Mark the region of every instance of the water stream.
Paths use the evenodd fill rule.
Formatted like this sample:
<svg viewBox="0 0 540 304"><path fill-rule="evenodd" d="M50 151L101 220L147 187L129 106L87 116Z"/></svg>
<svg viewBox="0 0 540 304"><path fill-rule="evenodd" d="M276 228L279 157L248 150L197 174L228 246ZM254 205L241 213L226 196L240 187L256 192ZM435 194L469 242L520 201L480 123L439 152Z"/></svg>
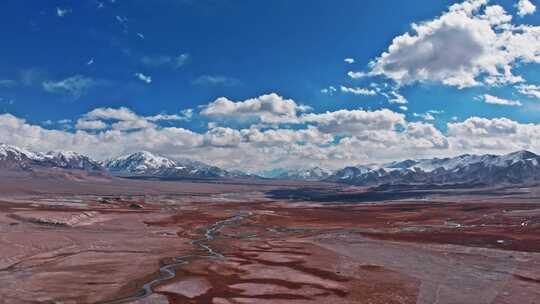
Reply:
<svg viewBox="0 0 540 304"><path fill-rule="evenodd" d="M252 212L247 212L245 213L241 213L227 219L219 221L206 228L203 237L199 239L191 240L191 244L198 247L208 254L204 255L196 254L190 254L176 257L172 260L175 262L160 267L158 276L150 281L144 284L141 289L133 294L123 298L100 302L100 304L116 304L127 303L144 298L153 294L153 287L165 281L172 279L176 277L176 267L188 263L190 259L205 258L225 258L225 256L210 246L207 242L214 240L216 237L224 227L237 224L247 217L251 216Z"/></svg>

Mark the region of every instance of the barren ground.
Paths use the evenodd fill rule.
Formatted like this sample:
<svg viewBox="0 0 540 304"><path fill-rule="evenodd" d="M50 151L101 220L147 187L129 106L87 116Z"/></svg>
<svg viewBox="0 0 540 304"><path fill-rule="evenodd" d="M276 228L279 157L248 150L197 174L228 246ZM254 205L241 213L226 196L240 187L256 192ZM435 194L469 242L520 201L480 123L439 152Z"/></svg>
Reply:
<svg viewBox="0 0 540 304"><path fill-rule="evenodd" d="M65 182L50 180L39 182L9 178L0 187L0 303L293 303L472 303L540 303L540 201L537 188L490 190L469 193L461 190L398 196L393 195L387 200L364 195L363 189L347 188L324 184L308 185L333 192L331 201L278 198L267 191L294 191L307 185L300 183L286 185L275 183L210 183L125 181ZM347 200L339 200L345 193Z"/></svg>

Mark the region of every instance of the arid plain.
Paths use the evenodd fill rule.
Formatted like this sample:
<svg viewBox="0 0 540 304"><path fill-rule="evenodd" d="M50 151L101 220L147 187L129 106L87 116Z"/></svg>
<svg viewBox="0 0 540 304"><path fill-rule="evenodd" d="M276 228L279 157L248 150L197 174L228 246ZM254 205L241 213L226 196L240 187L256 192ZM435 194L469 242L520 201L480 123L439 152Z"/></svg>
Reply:
<svg viewBox="0 0 540 304"><path fill-rule="evenodd" d="M11 303L308 303L540 303L540 196L536 187L465 190L453 189L422 191L372 191L362 188L325 183L244 181L170 182L140 181L114 178L79 181L53 178L29 179L23 176L9 176L0 186L0 303Z"/></svg>

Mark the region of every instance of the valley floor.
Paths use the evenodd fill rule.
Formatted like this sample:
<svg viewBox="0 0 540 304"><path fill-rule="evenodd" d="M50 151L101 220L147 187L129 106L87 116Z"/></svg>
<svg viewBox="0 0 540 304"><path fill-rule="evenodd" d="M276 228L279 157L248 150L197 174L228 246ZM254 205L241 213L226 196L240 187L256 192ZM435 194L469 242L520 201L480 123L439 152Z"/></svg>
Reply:
<svg viewBox="0 0 540 304"><path fill-rule="evenodd" d="M463 304L504 303L540 303L540 199L532 188L515 191L470 194L446 192L390 201L337 203L279 199L266 193L273 189L281 189L283 185L241 185L169 183L166 192L154 183L137 182L135 187L126 184L117 188L107 185L106 190L53 192L44 187L33 193L10 193L7 189L0 198L0 303L208 303L221 304L244 303L459 303ZM361 189L338 189L348 193ZM319 184L318 188L335 186Z"/></svg>

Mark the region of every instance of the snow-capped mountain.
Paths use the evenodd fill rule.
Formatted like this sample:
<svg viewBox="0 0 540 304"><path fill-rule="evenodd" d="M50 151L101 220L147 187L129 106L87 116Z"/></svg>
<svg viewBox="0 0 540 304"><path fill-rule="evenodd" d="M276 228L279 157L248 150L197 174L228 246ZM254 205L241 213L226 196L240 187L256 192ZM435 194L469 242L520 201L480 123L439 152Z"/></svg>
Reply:
<svg viewBox="0 0 540 304"><path fill-rule="evenodd" d="M280 168L266 171L258 172L257 176L270 179L295 180L318 181L323 180L331 176L332 172L328 170L318 167L312 167L314 168L302 169L290 169Z"/></svg>
<svg viewBox="0 0 540 304"><path fill-rule="evenodd" d="M374 166L365 166L359 165L361 166L349 166L337 171L330 177L328 177L337 181L347 181L354 178L355 176L359 176L373 170Z"/></svg>
<svg viewBox="0 0 540 304"><path fill-rule="evenodd" d="M69 151L55 151L53 152L49 152L42 154L44 162L48 162L51 166L60 168L69 169L74 169L90 171L99 171L103 169L100 163L94 160L89 157L75 152Z"/></svg>
<svg viewBox="0 0 540 304"><path fill-rule="evenodd" d="M142 174L152 171L163 169L176 167L178 165L173 161L164 157L158 156L146 151L142 151L126 155L125 155L106 161L102 163L109 171L114 172Z"/></svg>
<svg viewBox="0 0 540 304"><path fill-rule="evenodd" d="M454 184L489 185L505 183L519 183L540 180L540 156L528 151L519 151L501 156L488 154L482 155L473 155L467 154L449 158L441 158L409 160L384 164L380 166L363 168L349 167L337 171L327 180L360 185L406 184Z"/></svg>
<svg viewBox="0 0 540 304"><path fill-rule="evenodd" d="M0 144L0 169L31 171L39 169L47 169L54 168L58 169L75 170L94 172L98 171L105 174L108 172L113 175L122 176L133 176L153 178L172 179L207 178L243 178L252 176L237 170L231 171L224 170L218 167L208 165L201 162L186 159L174 160L145 151L138 152L101 162L96 161L87 156L75 152L65 151L57 151L44 153L38 152L33 152L16 146L4 144Z"/></svg>
<svg viewBox="0 0 540 304"><path fill-rule="evenodd" d="M277 177L277 179L301 180L312 181L317 181L322 180L328 178L332 174L330 171L323 169L319 167L312 167L314 168L305 169L291 170L284 172Z"/></svg>
<svg viewBox="0 0 540 304"><path fill-rule="evenodd" d="M91 171L98 171L102 169L101 165L96 161L88 157L75 152L65 151L59 151L43 153L36 153L25 149L10 145L4 144L0 144L0 167L2 168L17 169L30 170L37 167L52 168L73 169Z"/></svg>
<svg viewBox="0 0 540 304"><path fill-rule="evenodd" d="M242 177L244 173L230 172L217 167L208 165L201 162L186 159L174 160L145 151L122 156L103 162L102 165L115 175L126 176L132 176L167 179L198 178L215 178L238 177Z"/></svg>
<svg viewBox="0 0 540 304"><path fill-rule="evenodd" d="M518 151L504 155L494 155L490 154L478 155L465 154L456 157L423 159L411 159L379 165L371 165L346 167L333 173L318 167L307 169L285 169L268 171L260 175L261 177L288 180L325 181L367 186L386 185L479 185L516 184L540 181L540 156L528 151ZM123 156L100 163L87 156L75 152L61 151L43 153L34 152L8 144L0 144L0 169L34 171L53 169L59 171L74 170L108 175L107 170L111 175L129 177L169 179L187 179L252 178L257 176L247 174L237 170L229 171L200 162L186 159L174 160L144 151Z"/></svg>
<svg viewBox="0 0 540 304"><path fill-rule="evenodd" d="M29 169L31 164L38 159L38 155L27 150L14 146L4 144L0 144L0 168L17 169Z"/></svg>

